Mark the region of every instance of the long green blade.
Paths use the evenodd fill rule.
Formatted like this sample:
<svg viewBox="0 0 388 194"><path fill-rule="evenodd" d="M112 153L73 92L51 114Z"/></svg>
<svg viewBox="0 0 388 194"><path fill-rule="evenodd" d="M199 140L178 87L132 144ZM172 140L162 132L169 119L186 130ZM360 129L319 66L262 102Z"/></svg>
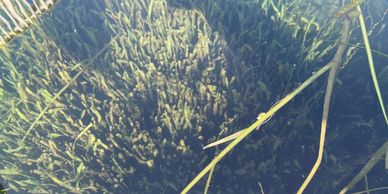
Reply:
<svg viewBox="0 0 388 194"><path fill-rule="evenodd" d="M387 125L388 125L388 120L384 105L384 104L380 90L374 66L373 58L370 46L366 29L363 15L362 14L360 6L358 4L357 8L360 13L359 18L359 20L363 37L364 42L369 64L371 74L374 85L382 111Z"/></svg>

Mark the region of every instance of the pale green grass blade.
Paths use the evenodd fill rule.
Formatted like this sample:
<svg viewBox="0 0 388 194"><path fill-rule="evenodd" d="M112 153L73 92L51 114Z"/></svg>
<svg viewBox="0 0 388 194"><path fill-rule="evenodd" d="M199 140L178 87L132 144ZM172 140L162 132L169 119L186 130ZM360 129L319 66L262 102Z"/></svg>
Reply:
<svg viewBox="0 0 388 194"><path fill-rule="evenodd" d="M360 13L359 18L360 25L362 32L364 42L369 64L370 70L377 95L379 100L380 106L382 110L387 126L388 124L388 120L384 105L384 104L380 90L374 66L372 53L371 50L370 46L366 29L363 15L362 14L360 6L358 4L357 8Z"/></svg>

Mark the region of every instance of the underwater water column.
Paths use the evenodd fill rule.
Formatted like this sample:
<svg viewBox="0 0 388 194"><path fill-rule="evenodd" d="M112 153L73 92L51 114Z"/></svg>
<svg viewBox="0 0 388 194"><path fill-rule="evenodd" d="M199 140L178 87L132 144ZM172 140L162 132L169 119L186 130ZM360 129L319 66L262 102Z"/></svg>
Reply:
<svg viewBox="0 0 388 194"><path fill-rule="evenodd" d="M4 45L8 42L18 33L20 33L27 29L29 26L33 24L33 21L46 12L50 10L57 1L58 0L11 0L0 0L0 46Z"/></svg>

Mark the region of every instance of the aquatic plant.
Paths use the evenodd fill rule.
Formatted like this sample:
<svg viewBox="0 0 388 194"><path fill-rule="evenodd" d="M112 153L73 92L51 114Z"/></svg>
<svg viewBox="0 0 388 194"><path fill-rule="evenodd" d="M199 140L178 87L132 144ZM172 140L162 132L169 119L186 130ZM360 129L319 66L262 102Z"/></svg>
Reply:
<svg viewBox="0 0 388 194"><path fill-rule="evenodd" d="M338 32L335 24L331 23L316 10L320 5L309 6L301 2L263 1L208 0L204 1L144 0L124 1L116 0L90 1L59 1L50 14L44 14L32 25L7 43L0 53L0 128L0 177L7 189L17 192L73 192L77 193L112 192L152 192L177 193L213 155L212 151L202 152L202 147L256 119L256 112L261 112L299 84L295 84L305 78L333 53L336 44L326 40L333 39ZM235 160L239 167L220 164L214 169L214 182L219 175L226 182L236 181L236 175L244 181L254 177L276 174L274 167L296 169L307 155L295 157L291 165L281 158L280 150L284 150L286 143L307 137L300 129L313 129L315 124L310 116L323 92L319 92L319 84L312 84L309 97L300 97L306 106L295 106L285 114L279 113L265 125L274 129L266 134L258 141L249 140ZM221 190L245 192L248 188L225 185ZM268 180L276 184L281 183L281 176L268 176ZM316 78L331 67L327 66L312 76ZM215 184L210 184L210 178L205 187L210 190ZM285 103L278 103L272 107L280 108ZM340 5L320 4L325 7L333 5L337 9ZM289 123L281 127L274 123ZM258 155L263 155L262 161L257 160ZM348 126L357 127L356 121ZM290 127L289 133L281 132ZM279 184L279 190L286 188Z"/></svg>
<svg viewBox="0 0 388 194"><path fill-rule="evenodd" d="M298 191L298 193L302 193L305 189L317 170L322 160L323 154L323 145L324 147L326 129L328 113L333 86L336 73L348 40L350 21L357 17L361 11L357 1L353 1L345 7L340 9L335 15L335 19L343 15L346 15L343 29L341 32L341 37L336 54L328 65L328 66L332 65L328 80L325 98L323 114L318 157L310 173ZM269 118L282 106L289 101L290 95L292 98L316 77L312 76L303 84L294 91L288 95L266 113L263 118L258 118L258 120L248 128L244 129L241 133L238 133L237 138L222 151L183 189L181 193L186 193L209 171L210 171L208 180L205 189L205 193L207 193L209 182L215 166L229 151L251 132L257 127L261 125L265 119ZM385 120L388 121L386 115L379 88L374 70L373 62L364 24L362 14L360 17L360 22L362 27L368 58L373 79L380 103ZM324 67L319 71L324 73ZM278 14L278 16L284 14ZM347 192L343 190L342 192Z"/></svg>

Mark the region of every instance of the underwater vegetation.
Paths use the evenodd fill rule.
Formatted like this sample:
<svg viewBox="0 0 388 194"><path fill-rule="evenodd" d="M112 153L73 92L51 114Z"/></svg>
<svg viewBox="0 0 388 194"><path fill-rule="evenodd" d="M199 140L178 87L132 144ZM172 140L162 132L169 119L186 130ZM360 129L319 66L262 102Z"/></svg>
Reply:
<svg viewBox="0 0 388 194"><path fill-rule="evenodd" d="M1 33L5 44L0 53L0 181L7 191L23 193L139 193L178 193L219 150L202 150L203 146L243 128L257 119L257 114L271 107L280 99L295 88L314 71L331 59L336 49L335 39L339 37L339 25L327 18L327 10L333 14L344 5L337 3L290 1L211 0L199 1L157 0L115 0L93 1L68 0L58 1L48 14L41 15L34 23L12 38L10 29ZM233 153L215 168L212 182L209 189L227 193L258 192L258 180L267 193L279 193L297 189L307 171L304 166L311 166L316 153L318 120L313 116L321 113L319 108L324 92L319 79L283 111L278 113ZM361 165L376 146L360 152L365 158L351 160L345 149L334 150L362 127L371 136L369 145L379 143L379 121L364 116L354 107L352 114L338 115L346 120L346 127L339 122L328 127L345 129L334 133L350 133L349 137L329 132L328 153L322 168L325 172L323 178L317 178L317 191L331 191L343 185L357 165ZM344 92L355 88L361 90L357 84L344 84L339 86L337 96L344 101L334 101L335 107L351 98ZM347 68L354 60L358 47L346 53ZM354 101L371 103L370 94L361 93ZM203 192L204 181L196 191ZM352 43L362 42L351 38ZM364 82L360 77L356 83ZM288 152L299 153L292 156ZM387 85L384 79L382 87Z"/></svg>

